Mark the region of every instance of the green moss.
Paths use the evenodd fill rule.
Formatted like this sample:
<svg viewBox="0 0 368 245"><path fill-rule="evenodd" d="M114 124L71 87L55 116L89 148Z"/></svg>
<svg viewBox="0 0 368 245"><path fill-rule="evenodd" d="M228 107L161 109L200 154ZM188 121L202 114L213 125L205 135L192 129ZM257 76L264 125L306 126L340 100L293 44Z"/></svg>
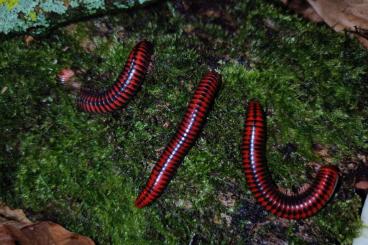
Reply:
<svg viewBox="0 0 368 245"><path fill-rule="evenodd" d="M259 208L247 189L241 167L240 146L246 100L257 97L268 110L268 159L276 182L285 187L296 187L308 181L308 162L314 161L324 162L312 153L312 143L324 144L333 149L332 162L345 168L343 159L353 159L357 152L367 149L367 101L366 88L367 52L347 37L333 32L325 27L307 23L275 5L261 1L247 1L239 3L230 2L225 11L234 23L222 25L223 20L212 16L201 16L201 11L186 15L176 4L162 3L147 10L142 10L76 24L75 32L72 27L54 33L48 38L40 39L26 46L20 38L5 40L0 47L0 128L0 180L0 200L30 211L35 216L54 220L77 232L90 236L99 243L128 244L132 243L173 244L188 243L195 234L204 243L260 243L273 234L290 243L349 243L359 225L358 216L359 200L354 198L348 178L352 173L344 171L342 187L329 205L316 216L306 221L283 222ZM144 184L160 150L172 135L201 76L209 66L216 67L223 75L223 85L202 135L189 154L163 196L150 207L140 210L133 207L134 199ZM54 80L58 70L64 67L80 69L86 84L100 88L106 87L115 80L133 44L144 38L155 43L155 58L154 67L137 96L125 110L111 115L91 115L80 112L75 108L74 97ZM230 193L236 203L227 207L218 199L225 193ZM280 148L292 143L297 149L286 159ZM97 47L88 53L81 48L84 39ZM107 21L112 31L101 34L98 27ZM231 223L227 226L225 217L230 217ZM309 241L303 236L303 232L309 235Z"/></svg>

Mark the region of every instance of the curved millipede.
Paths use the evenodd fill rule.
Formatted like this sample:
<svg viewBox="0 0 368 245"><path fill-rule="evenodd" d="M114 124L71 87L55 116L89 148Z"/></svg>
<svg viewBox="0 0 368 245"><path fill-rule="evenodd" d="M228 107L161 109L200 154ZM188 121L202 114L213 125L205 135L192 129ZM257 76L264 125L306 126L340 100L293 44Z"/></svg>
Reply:
<svg viewBox="0 0 368 245"><path fill-rule="evenodd" d="M265 153L266 151L266 118L259 102L253 100L249 102L245 123L245 128L242 143L242 160L247 184L257 201L267 210L277 216L288 219L303 219L311 216L318 212L328 201L332 197L339 178L339 172L337 168L333 166L323 166L319 171L313 184L308 188L300 193L293 195L289 195L279 190L277 186L273 181L267 166Z"/></svg>
<svg viewBox="0 0 368 245"><path fill-rule="evenodd" d="M221 82L221 78L219 74L215 72L207 72L202 78L189 104L186 112L175 134L171 139L153 169L145 187L136 200L135 204L139 209L147 205L160 196L172 178L186 155L197 139L204 124L206 117L218 91Z"/></svg>
<svg viewBox="0 0 368 245"><path fill-rule="evenodd" d="M102 113L111 112L119 109L125 106L127 103L135 94L140 87L148 69L153 51L153 46L150 42L143 40L136 45L131 52L122 71L117 80L111 87L104 91L94 93L87 90L81 90L77 100L78 107L84 111L89 112Z"/></svg>

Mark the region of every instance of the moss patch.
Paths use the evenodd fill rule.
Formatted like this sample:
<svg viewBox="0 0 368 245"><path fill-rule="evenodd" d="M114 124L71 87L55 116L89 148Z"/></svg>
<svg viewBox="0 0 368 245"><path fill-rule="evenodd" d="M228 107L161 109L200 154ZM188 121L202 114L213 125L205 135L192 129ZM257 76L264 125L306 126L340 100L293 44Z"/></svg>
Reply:
<svg viewBox="0 0 368 245"><path fill-rule="evenodd" d="M27 46L20 37L4 40L0 48L0 110L2 114L0 138L0 199L14 206L26 209L34 219L51 219L74 231L90 236L101 244L158 243L187 243L191 240L204 243L251 243L287 241L298 244L309 243L349 243L359 225L359 200L354 196L351 177L354 169L347 167L348 163L356 164L356 154L367 151L367 94L366 75L368 55L355 41L344 35L335 33L326 27L307 23L274 3L259 1L223 1L210 5L203 1L187 2L176 1L160 3L149 8L96 19L57 30L48 37L35 40ZM315 144L325 145L330 151L329 161L343 169L343 181L340 190L326 208L316 216L304 221L285 221L267 213L257 205L247 189L241 167L240 144L246 100L254 97L260 99L268 112L268 157L275 180L284 187L295 188L312 178L310 162L318 161L325 165L326 159L318 157L311 148ZM216 68L223 76L224 83L201 137L189 154L163 196L150 207L140 210L133 208L133 201L146 180L161 150L173 133L201 76L209 68ZM101 88L111 84L118 74L130 50L137 41L144 38L155 43L155 58L154 69L144 83L143 88L125 110L109 115L92 115L76 111L74 96L57 84L55 77L60 68L71 67L79 72L86 85Z"/></svg>

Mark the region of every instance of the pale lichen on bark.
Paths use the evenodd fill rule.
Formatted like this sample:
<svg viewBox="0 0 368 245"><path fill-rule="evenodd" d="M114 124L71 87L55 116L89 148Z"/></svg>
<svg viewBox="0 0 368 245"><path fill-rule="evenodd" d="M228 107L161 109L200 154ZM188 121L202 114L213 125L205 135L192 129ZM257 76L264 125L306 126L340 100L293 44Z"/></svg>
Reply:
<svg viewBox="0 0 368 245"><path fill-rule="evenodd" d="M36 34L41 33L58 24L78 18L80 13L81 16L86 16L106 11L120 9L127 9L147 2L151 0L132 0L118 1L116 0L107 2L103 0L35 0L31 1L27 0L0 0L0 34L17 33L31 31Z"/></svg>

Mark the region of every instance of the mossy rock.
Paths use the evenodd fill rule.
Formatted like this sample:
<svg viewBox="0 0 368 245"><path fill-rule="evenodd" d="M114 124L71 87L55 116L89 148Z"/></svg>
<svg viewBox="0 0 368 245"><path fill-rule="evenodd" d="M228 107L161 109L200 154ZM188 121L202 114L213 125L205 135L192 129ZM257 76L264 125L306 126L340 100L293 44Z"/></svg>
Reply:
<svg viewBox="0 0 368 245"><path fill-rule="evenodd" d="M0 0L0 34L19 33L27 32L28 31L34 34L38 34L43 33L51 28L77 19L86 18L90 16L98 15L123 9L129 9L153 0L127 0L121 1L115 0L111 1L97 0L36 0L32 1L26 0Z"/></svg>

